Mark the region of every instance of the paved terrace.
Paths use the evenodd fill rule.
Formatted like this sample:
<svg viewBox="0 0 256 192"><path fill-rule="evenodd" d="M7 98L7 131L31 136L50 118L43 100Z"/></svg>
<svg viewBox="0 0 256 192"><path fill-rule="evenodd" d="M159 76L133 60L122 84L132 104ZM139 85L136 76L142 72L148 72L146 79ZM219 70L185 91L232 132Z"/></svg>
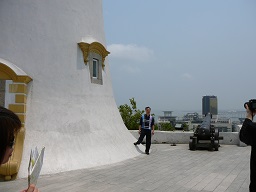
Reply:
<svg viewBox="0 0 256 192"><path fill-rule="evenodd" d="M135 158L131 159L115 164L93 168L73 171L50 175L41 176L38 182L38 186L42 192L104 192L199 192L197 191L206 192L210 191L219 192L248 192L249 178L249 169L250 147L239 147L235 145L222 145L217 152L210 152L206 150L200 151L188 151L188 145L182 144L175 146L171 146L168 144L153 144L150 156L142 154ZM19 179L15 181L5 182L0 182L0 192L15 192L26 187L27 179Z"/></svg>

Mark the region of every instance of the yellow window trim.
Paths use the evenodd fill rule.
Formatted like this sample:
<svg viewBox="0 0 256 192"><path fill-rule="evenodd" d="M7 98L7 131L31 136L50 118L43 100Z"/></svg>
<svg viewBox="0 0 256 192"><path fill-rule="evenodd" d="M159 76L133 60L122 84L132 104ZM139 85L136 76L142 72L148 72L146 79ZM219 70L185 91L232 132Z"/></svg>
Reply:
<svg viewBox="0 0 256 192"><path fill-rule="evenodd" d="M102 67L104 70L105 65L104 62L107 55L108 57L108 54L110 54L102 44L98 42L87 43L85 42L79 42L78 44L79 46L82 51L84 59L84 63L87 64L88 60L89 53L92 52L99 54L102 58Z"/></svg>

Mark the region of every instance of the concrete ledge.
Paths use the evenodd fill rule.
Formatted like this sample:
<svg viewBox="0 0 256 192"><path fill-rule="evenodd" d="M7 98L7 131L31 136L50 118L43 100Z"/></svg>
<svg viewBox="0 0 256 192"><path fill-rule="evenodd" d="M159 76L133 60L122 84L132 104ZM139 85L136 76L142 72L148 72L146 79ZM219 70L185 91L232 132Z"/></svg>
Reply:
<svg viewBox="0 0 256 192"><path fill-rule="evenodd" d="M152 143L157 144L162 143L173 144L171 143L182 144L189 144L190 138L193 134L193 132L189 132L175 131L174 132L170 131L155 131L155 135L152 138ZM242 142L240 142L239 137L239 133L237 132L220 132L220 136L223 136L223 140L220 140L220 144L230 145L234 145L245 146L247 145L241 145ZM136 130L130 130L131 134L136 138L140 137L139 136L138 131Z"/></svg>

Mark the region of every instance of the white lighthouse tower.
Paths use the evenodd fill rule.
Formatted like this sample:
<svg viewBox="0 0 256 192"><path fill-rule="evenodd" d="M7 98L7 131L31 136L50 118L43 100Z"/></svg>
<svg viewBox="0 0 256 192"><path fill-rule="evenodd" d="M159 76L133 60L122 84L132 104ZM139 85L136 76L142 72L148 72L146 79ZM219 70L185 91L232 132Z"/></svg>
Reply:
<svg viewBox="0 0 256 192"><path fill-rule="evenodd" d="M101 0L77 0L73 1L67 0L24 0L20 1L12 0L0 0L0 88L1 104L17 113L22 121L23 125L22 131L16 137L15 151L11 160L0 168L0 174L5 175L7 180L16 174L20 177L26 177L29 158L31 148L45 146L45 157L41 174L48 174L90 167L117 162L137 156L138 152L132 144L135 140L124 125L114 100L108 62L109 53L106 48Z"/></svg>

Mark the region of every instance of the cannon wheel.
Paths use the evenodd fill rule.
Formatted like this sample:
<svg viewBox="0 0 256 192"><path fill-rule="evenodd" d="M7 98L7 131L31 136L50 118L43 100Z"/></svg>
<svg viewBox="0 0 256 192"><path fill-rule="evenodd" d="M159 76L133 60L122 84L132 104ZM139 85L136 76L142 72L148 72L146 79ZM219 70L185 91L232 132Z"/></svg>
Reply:
<svg viewBox="0 0 256 192"><path fill-rule="evenodd" d="M215 128L214 132L215 140L219 140L219 132L218 128Z"/></svg>
<svg viewBox="0 0 256 192"><path fill-rule="evenodd" d="M215 141L214 143L214 147L215 151L218 151L219 146L219 142Z"/></svg>
<svg viewBox="0 0 256 192"><path fill-rule="evenodd" d="M197 142L197 137L193 136L190 142L189 143L189 149L195 151L196 150Z"/></svg>
<svg viewBox="0 0 256 192"><path fill-rule="evenodd" d="M218 151L219 145L219 132L218 128L215 128L215 138L214 145L215 151Z"/></svg>
<svg viewBox="0 0 256 192"><path fill-rule="evenodd" d="M189 144L189 149L193 151L197 150L196 149L195 144L194 145L192 141L190 141Z"/></svg>

